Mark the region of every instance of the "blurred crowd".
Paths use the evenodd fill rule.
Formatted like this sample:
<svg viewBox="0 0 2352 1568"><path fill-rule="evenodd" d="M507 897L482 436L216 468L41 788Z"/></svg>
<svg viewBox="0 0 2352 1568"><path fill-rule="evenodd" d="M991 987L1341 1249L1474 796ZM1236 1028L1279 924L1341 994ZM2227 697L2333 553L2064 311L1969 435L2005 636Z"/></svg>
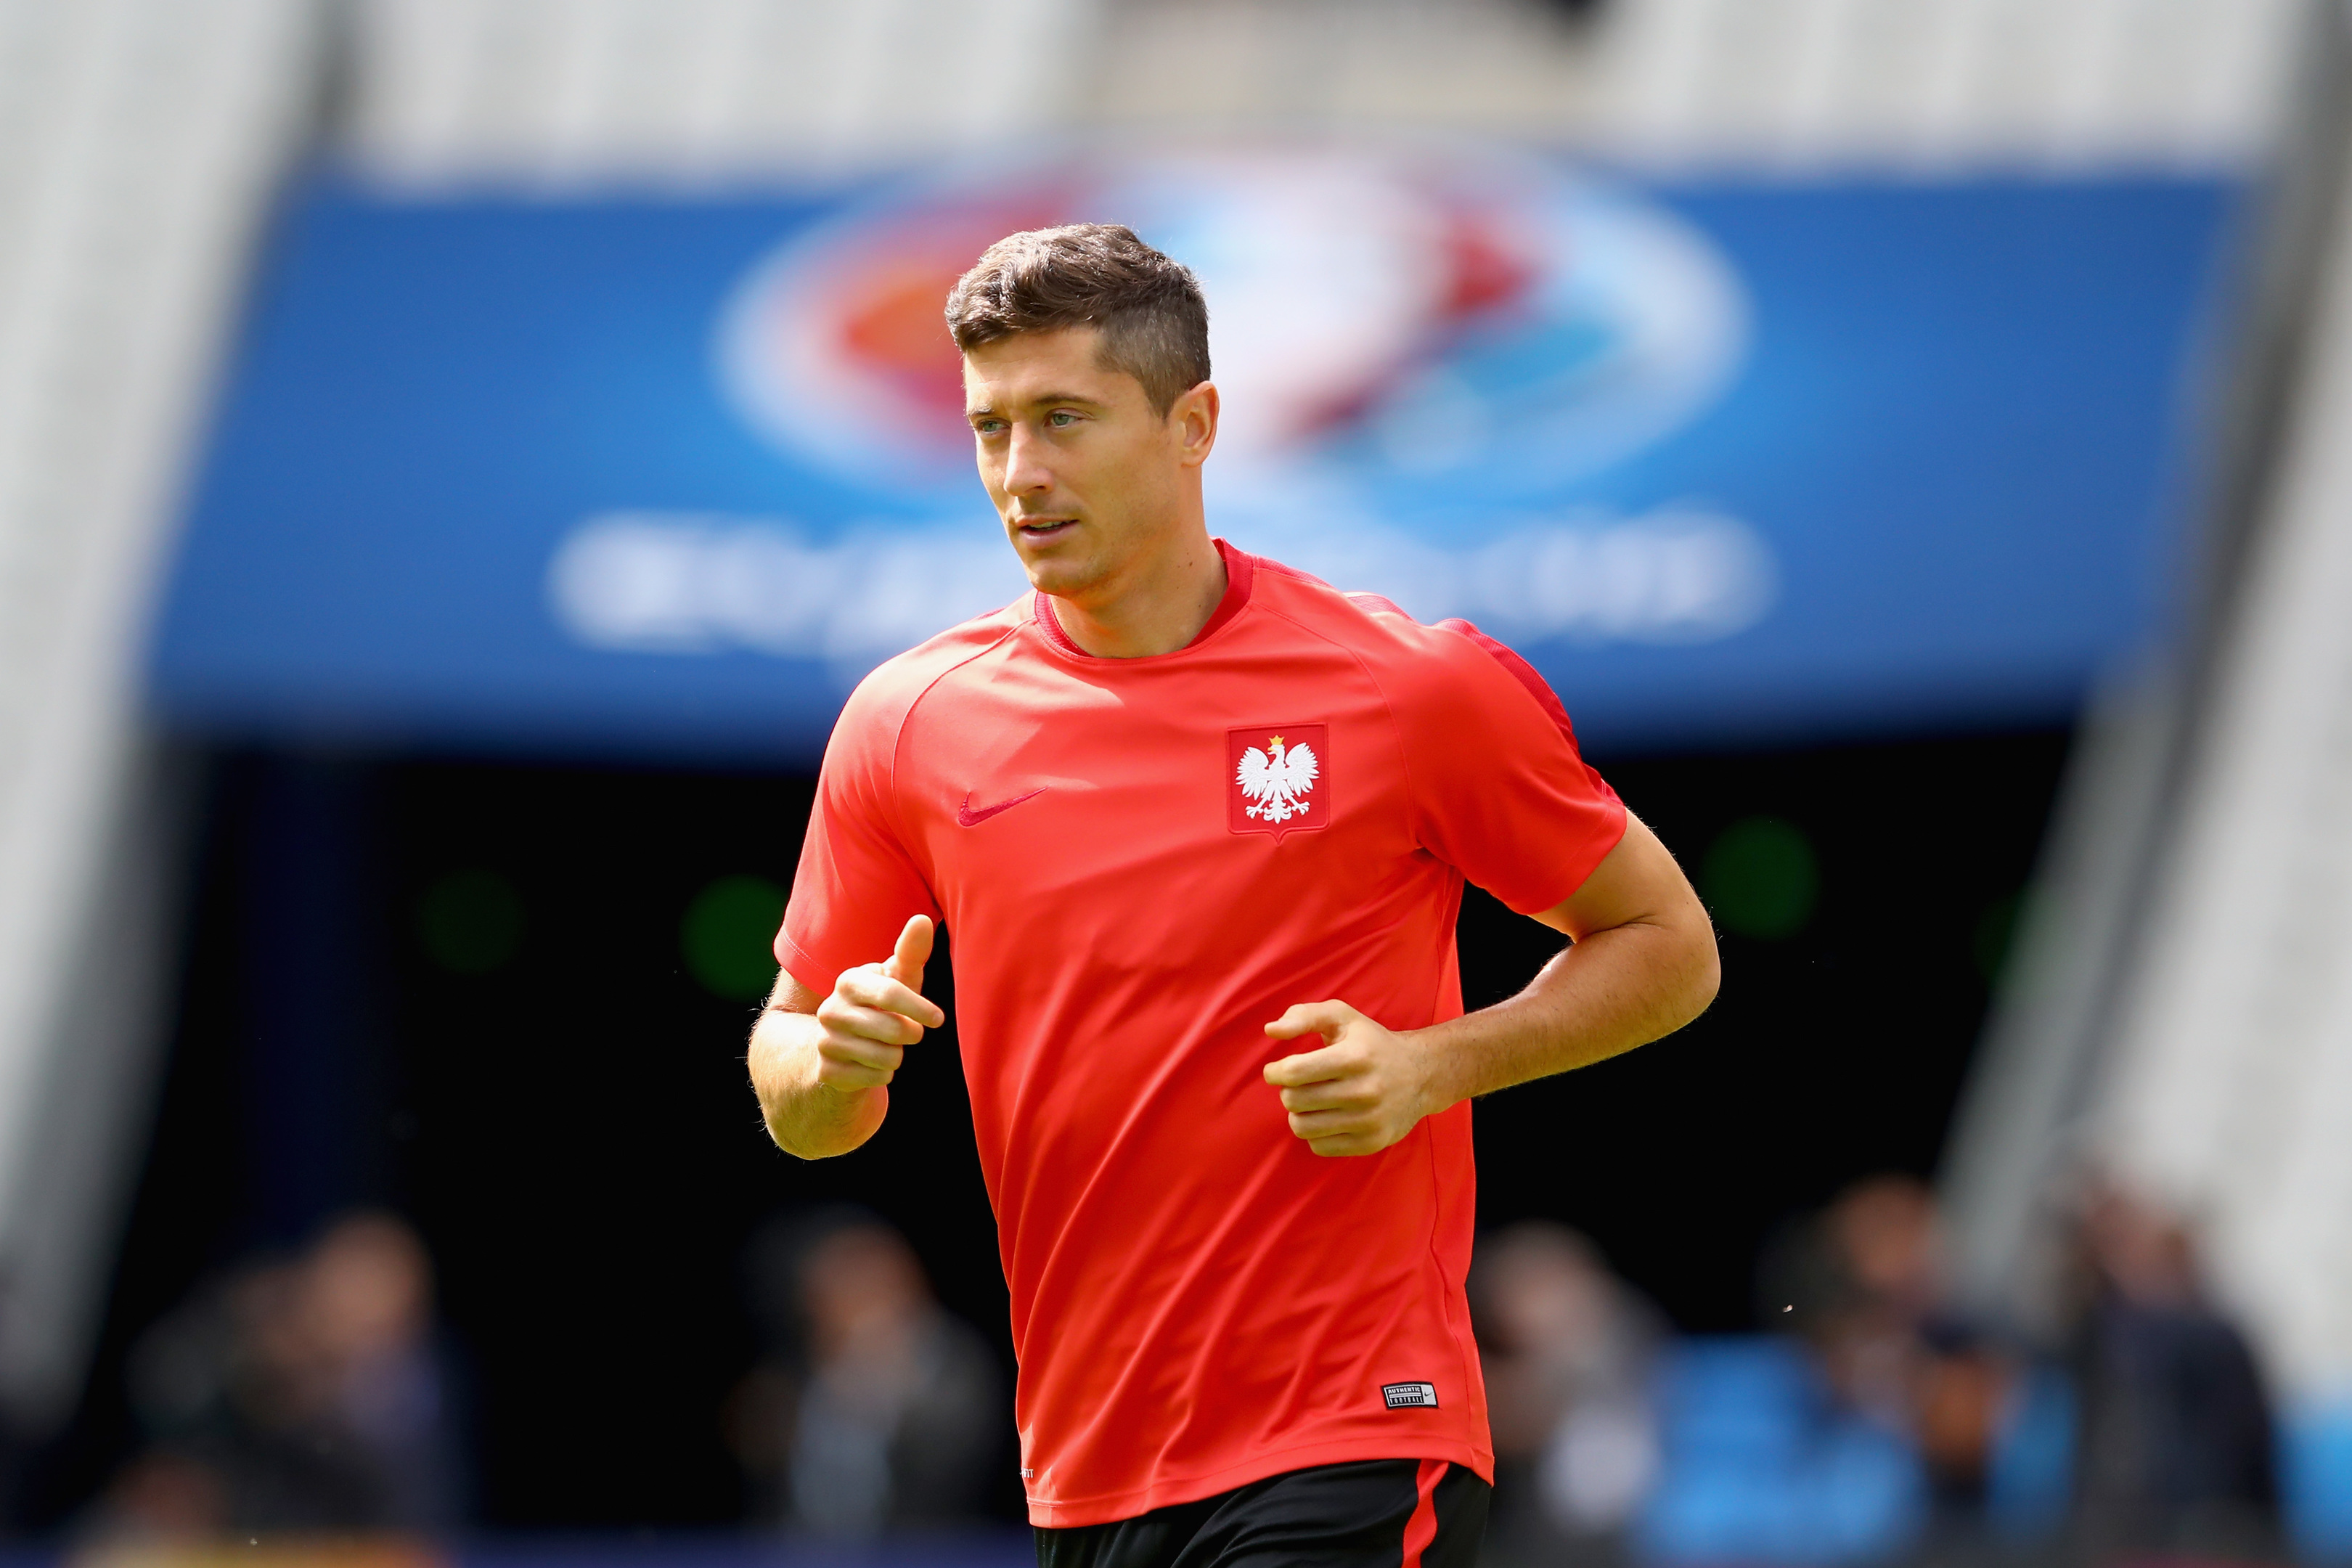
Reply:
<svg viewBox="0 0 2352 1568"><path fill-rule="evenodd" d="M766 1340L765 1355L737 1393L730 1424L735 1448L751 1482L754 1518L793 1533L855 1542L900 1532L968 1526L983 1516L991 1482L1010 1474L1011 1400L994 1354L978 1331L942 1309L919 1260L900 1232L869 1211L845 1205L777 1221L755 1238L747 1255L747 1288L752 1313Z"/></svg>
<svg viewBox="0 0 2352 1568"><path fill-rule="evenodd" d="M1963 1310L1952 1293L1934 1197L1917 1180L1888 1174L1860 1182L1779 1237L1759 1268L1759 1314L1771 1331L1671 1343L1657 1314L1574 1232L1543 1222L1523 1223L1484 1239L1473 1276L1473 1306L1485 1350L1499 1470L1487 1565L1749 1563L1814 1563L2277 1560L2280 1555L2272 1422L2262 1379L2245 1339L2202 1288L2188 1228L2158 1205L2110 1182L2087 1183L2070 1207L2064 1287L2055 1321L2032 1332Z"/></svg>
<svg viewBox="0 0 2352 1568"><path fill-rule="evenodd" d="M1481 1341L1496 1458L1496 1491L1486 1554L1490 1563L1605 1564L1623 1555L1630 1526L1658 1484L1661 1449L1654 1387L1667 1334L1660 1314L1612 1273L1587 1238L1559 1225L1532 1220L1481 1239L1472 1280L1474 1313Z"/></svg>
<svg viewBox="0 0 2352 1568"><path fill-rule="evenodd" d="M250 1263L210 1283L149 1331L134 1348L126 1372L143 1447L100 1501L92 1529L103 1538L201 1539L250 1531L312 1534L443 1531L463 1521L467 1473L451 1359L435 1327L433 1270L423 1245L404 1220L369 1212L335 1221L302 1253Z"/></svg>
<svg viewBox="0 0 2352 1568"><path fill-rule="evenodd" d="M2249 1344L2202 1287L2189 1228L2158 1206L2113 1183L2087 1183L2072 1204L2060 1310L2035 1333L1969 1312L1955 1300L1933 1194L1914 1178L1865 1179L1778 1236L1759 1269L1760 1333L1683 1340L1583 1236L1551 1222L1528 1221L1483 1237L1471 1280L1498 1462L1485 1568L1613 1568L1620 1563L1943 1563L2279 1559L2272 1415ZM143 1336L128 1368L143 1447L97 1505L90 1533L104 1542L218 1538L236 1532L439 1536L467 1522L467 1466L457 1365L435 1323L433 1270L416 1235L399 1219L370 1212L336 1221L305 1251L243 1266L206 1286ZM870 1211L835 1206L780 1218L756 1236L745 1257L746 1300L764 1349L731 1400L726 1422L757 1523L798 1538L848 1542L982 1524L1011 1504L1009 1387L987 1338L944 1309L905 1237Z"/></svg>

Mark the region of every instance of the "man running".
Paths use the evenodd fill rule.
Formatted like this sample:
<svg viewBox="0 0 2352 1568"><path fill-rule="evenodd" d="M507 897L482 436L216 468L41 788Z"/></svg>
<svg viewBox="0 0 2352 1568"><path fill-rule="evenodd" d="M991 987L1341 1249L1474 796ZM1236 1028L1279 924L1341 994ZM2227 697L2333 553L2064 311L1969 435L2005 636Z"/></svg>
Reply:
<svg viewBox="0 0 2352 1568"><path fill-rule="evenodd" d="M1530 666L1462 621L1433 626L1209 536L1200 481L1220 425L1202 299L1192 274L1118 226L1081 225L1014 235L992 247L948 298L982 478L1035 592L882 665L851 697L831 739L777 954L783 972L751 1039L751 1071L774 1141L803 1159L849 1152L880 1127L905 1050L945 1017L919 991L937 922L954 933L961 1047L1012 1301L1023 1471L1041 1563L1197 1568L1245 1563L1466 1566L1475 1555L1493 1468L1482 1381L1463 1292L1475 1219L1471 1098L1611 1057L1682 1026L1712 1000L1718 969L1709 921L1670 855L1580 758L1565 710ZM1572 940L1517 997L1463 1015L1454 924L1465 879Z"/></svg>

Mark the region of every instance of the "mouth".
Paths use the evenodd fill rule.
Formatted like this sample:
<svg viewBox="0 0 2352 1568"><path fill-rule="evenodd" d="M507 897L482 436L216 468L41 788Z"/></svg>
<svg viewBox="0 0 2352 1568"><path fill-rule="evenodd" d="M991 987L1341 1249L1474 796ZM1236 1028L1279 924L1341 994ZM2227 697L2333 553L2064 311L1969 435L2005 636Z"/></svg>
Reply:
<svg viewBox="0 0 2352 1568"><path fill-rule="evenodd" d="M1042 542L1057 538L1076 527L1076 520L1071 518L1049 518L1021 522L1015 526L1015 533L1024 540Z"/></svg>

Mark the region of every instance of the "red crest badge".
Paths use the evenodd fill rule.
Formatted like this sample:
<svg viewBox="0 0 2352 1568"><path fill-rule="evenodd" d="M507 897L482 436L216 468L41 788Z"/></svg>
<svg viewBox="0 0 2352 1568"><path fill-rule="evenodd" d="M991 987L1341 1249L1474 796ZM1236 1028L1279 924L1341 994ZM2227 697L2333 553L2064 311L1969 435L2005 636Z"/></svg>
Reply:
<svg viewBox="0 0 2352 1568"><path fill-rule="evenodd" d="M1327 724L1256 725L1228 731L1227 782L1229 827L1235 833L1266 832L1279 838L1287 832L1325 827L1329 822L1330 761Z"/></svg>

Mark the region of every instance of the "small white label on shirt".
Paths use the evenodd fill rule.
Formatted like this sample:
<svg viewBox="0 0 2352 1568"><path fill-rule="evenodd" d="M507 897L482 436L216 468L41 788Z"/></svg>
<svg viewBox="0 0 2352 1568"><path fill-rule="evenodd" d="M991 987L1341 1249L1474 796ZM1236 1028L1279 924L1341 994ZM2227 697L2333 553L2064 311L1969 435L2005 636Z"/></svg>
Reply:
<svg viewBox="0 0 2352 1568"><path fill-rule="evenodd" d="M1382 1384L1381 1391L1387 1407L1392 1409L1412 1407L1436 1408L1439 1403L1435 1384L1424 1382Z"/></svg>

